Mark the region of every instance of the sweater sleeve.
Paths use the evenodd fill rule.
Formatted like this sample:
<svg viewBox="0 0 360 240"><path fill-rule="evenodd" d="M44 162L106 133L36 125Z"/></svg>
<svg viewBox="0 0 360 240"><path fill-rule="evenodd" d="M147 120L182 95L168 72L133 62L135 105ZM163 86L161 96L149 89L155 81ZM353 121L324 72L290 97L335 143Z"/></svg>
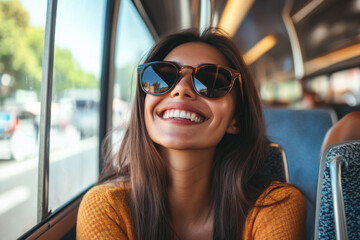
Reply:
<svg viewBox="0 0 360 240"><path fill-rule="evenodd" d="M79 208L77 222L77 239L81 240L84 239L114 239L127 240L129 239L126 233L126 226L124 227L124 222L119 215L117 210L114 207L112 203L111 198L109 200L109 195L108 191L110 191L111 187L103 185L101 186L97 186L91 189L83 198Z"/></svg>
<svg viewBox="0 0 360 240"><path fill-rule="evenodd" d="M302 193L296 188L291 185L283 184L274 184L266 190L260 197L256 204L256 205L262 207L255 207L250 213L250 217L247 221L246 226L250 229L245 230L247 237L244 239L253 239L257 240L272 239L286 240L284 239L298 240L305 239L306 204Z"/></svg>

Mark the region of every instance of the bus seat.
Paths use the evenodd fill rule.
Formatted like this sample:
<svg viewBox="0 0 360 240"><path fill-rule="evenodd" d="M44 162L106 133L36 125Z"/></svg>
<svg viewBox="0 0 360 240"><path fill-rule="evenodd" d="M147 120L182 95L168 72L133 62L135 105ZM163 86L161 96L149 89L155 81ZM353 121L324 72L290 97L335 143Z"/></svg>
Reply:
<svg viewBox="0 0 360 240"><path fill-rule="evenodd" d="M360 113L360 105L354 106L349 106L348 104L344 103L329 103L329 105L336 113L339 120L345 116L347 114L351 112L354 112L359 111Z"/></svg>
<svg viewBox="0 0 360 240"><path fill-rule="evenodd" d="M306 234L308 239L313 239L314 233L315 209L320 153L322 142L327 131L336 121L336 115L334 111L330 109L308 109L304 110L296 109L274 108L264 108L264 115L267 135L271 141L279 144L285 149L288 165L290 182L299 188L304 195L307 205Z"/></svg>
<svg viewBox="0 0 360 240"><path fill-rule="evenodd" d="M329 145L324 152L321 158L318 185L318 193L316 205L316 218L314 239L360 239L360 231L359 227L360 219L360 198L359 194L360 190L360 140L356 140L337 143Z"/></svg>
<svg viewBox="0 0 360 240"><path fill-rule="evenodd" d="M275 181L285 182L289 182L289 177L287 161L285 151L279 144L273 143L270 144L268 159L265 162L263 172L264 176L269 178Z"/></svg>

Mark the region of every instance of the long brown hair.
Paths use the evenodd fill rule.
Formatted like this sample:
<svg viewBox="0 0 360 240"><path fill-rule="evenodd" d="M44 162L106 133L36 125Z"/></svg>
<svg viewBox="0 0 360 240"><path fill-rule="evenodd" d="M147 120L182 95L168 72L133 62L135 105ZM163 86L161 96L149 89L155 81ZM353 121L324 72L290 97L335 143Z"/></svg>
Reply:
<svg viewBox="0 0 360 240"><path fill-rule="evenodd" d="M235 109L237 127L239 128L239 133L234 135L226 134L218 144L216 148L211 175L211 192L215 210L214 231L214 239L237 239L241 238L242 231L248 211L254 205L257 198L270 183L260 178L260 170L264 163L267 153L269 142L265 134L261 105L257 90L253 79L247 67L233 42L217 29L211 28L204 31L201 35L195 30L190 30L170 35L164 38L157 43L146 58L145 62L163 60L170 51L182 44L190 42L204 42L217 48L227 59L231 68L238 70L242 74L244 101L238 93ZM123 139L120 149L114 161L108 161L101 176L101 182L110 179L117 181L129 180L131 184L131 216L133 234L137 240L150 239L148 240L171 239L176 235L173 230L169 212L166 192L168 179L167 163L160 155L156 144L151 140L145 127L144 112L144 103L146 94L141 90L138 80L135 98L132 108L131 121ZM238 82L235 87L239 87Z"/></svg>

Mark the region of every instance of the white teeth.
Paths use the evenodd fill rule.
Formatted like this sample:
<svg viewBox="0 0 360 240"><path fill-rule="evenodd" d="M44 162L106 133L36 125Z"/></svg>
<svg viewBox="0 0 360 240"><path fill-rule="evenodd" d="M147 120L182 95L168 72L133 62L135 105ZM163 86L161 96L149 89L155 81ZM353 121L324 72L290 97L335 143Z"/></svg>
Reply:
<svg viewBox="0 0 360 240"><path fill-rule="evenodd" d="M186 118L186 112L185 111L181 111L180 114L180 116L178 117L182 118Z"/></svg>
<svg viewBox="0 0 360 240"><path fill-rule="evenodd" d="M191 121L195 121L196 115L195 117L195 113L192 113L191 115L191 119L190 117Z"/></svg>
<svg viewBox="0 0 360 240"><path fill-rule="evenodd" d="M169 117L169 111L166 111L163 116L163 118L168 119Z"/></svg>
<svg viewBox="0 0 360 240"><path fill-rule="evenodd" d="M197 123L202 122L202 118L195 113L188 112L184 110L172 109L164 112L163 117L165 119L173 118L177 118L186 119Z"/></svg>
<svg viewBox="0 0 360 240"><path fill-rule="evenodd" d="M179 118L180 116L180 111L179 110L175 110L174 113L174 118Z"/></svg>

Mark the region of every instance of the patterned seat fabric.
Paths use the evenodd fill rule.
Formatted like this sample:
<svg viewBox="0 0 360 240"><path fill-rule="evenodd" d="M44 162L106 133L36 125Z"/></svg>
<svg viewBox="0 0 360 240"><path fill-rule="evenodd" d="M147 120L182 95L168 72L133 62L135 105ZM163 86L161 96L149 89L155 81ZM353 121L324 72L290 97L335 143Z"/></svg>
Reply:
<svg viewBox="0 0 360 240"><path fill-rule="evenodd" d="M281 146L277 144L272 143L270 146L269 150L269 154L264 166L263 172L262 172L265 177L268 178L272 179L274 181L287 182L289 181L288 176L288 171L285 153Z"/></svg>
<svg viewBox="0 0 360 240"><path fill-rule="evenodd" d="M331 145L326 149L321 160L321 164L319 174L319 193L321 192L317 200L317 205L315 239L336 239L334 218L333 201L330 176L330 163L336 156L342 156L343 160L341 178L347 226L348 235L349 239L360 239L360 141L350 141Z"/></svg>

